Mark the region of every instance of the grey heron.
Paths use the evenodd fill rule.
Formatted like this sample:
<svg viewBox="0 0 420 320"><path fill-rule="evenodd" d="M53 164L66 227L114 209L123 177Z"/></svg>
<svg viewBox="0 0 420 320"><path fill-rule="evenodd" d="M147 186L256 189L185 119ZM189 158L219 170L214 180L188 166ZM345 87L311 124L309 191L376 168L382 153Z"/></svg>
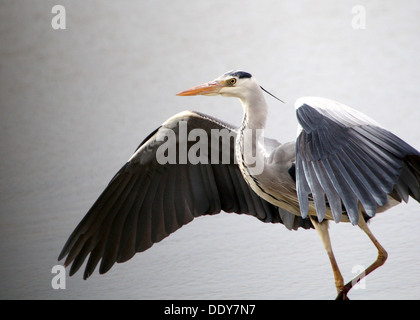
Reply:
<svg viewBox="0 0 420 320"><path fill-rule="evenodd" d="M281 223L288 229L314 229L318 232L332 265L338 299L345 299L352 286L385 262L387 254L365 223L379 213L412 197L420 202L420 155L418 151L365 115L343 104L324 98L311 97L299 98L295 105L299 125L297 140L282 144L272 139L246 138L245 131L264 130L267 118L267 106L264 96L264 91L251 74L243 71L230 71L212 81L179 93L178 96L215 95L240 98L244 112L241 126L237 128L213 117L198 112L186 111L173 116L146 137L128 161L117 173L70 236L59 256L59 260L66 258L64 265L71 265L70 275L74 274L89 256L84 273L85 280L91 275L100 261L99 273L105 273L117 262L126 262L137 252L146 250L198 216L216 214L222 211L246 214L253 216L264 222ZM368 236L378 251L378 257L367 269L345 285L332 249L327 225L330 220L358 225ZM194 146L194 141L181 135L181 122L187 125L185 129L188 134L199 128L210 136L213 130L225 130L230 138L217 140L216 144L206 144L200 159L205 161L161 164L156 157L159 149L167 141L166 132L173 132L173 143L189 153ZM254 153L254 162L262 160L263 166L261 172L254 172L246 152ZM220 147L229 153L223 160ZM251 150L246 150L246 142L250 142Z"/></svg>

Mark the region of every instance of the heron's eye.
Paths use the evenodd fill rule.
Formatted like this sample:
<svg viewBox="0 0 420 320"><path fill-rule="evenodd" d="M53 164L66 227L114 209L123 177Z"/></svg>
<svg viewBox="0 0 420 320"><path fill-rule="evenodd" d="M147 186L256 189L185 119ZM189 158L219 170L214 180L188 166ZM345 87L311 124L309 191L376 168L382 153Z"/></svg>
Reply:
<svg viewBox="0 0 420 320"><path fill-rule="evenodd" d="M228 80L227 79L227 84L231 86L235 85L237 81L236 78L232 78Z"/></svg>

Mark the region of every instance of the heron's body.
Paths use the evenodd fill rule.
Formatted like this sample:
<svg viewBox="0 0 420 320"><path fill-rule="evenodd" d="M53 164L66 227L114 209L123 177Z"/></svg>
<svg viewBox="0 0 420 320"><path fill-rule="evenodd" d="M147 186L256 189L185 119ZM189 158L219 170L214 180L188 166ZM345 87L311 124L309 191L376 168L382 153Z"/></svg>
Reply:
<svg viewBox="0 0 420 320"><path fill-rule="evenodd" d="M245 113L241 126L237 128L210 116L195 112L182 112L169 119L147 137L128 161L116 175L69 238L58 259L67 256L65 265L72 263L70 274L76 272L89 254L84 277L89 277L101 259L100 273L108 271L114 263L127 261L137 252L144 251L198 216L218 213L222 211L252 215L264 222L281 223L288 229L316 229L320 235L331 262L339 298L347 298L347 293L356 282L384 263L388 254L365 225L367 220L410 197L420 201L420 153L400 139L363 114L342 104L323 98L301 98L295 103L299 125L297 142L282 143L257 135L265 129L268 112L263 90L248 72L234 71L206 84L189 89L178 95L212 95L216 94L240 98ZM332 251L328 230L328 220L347 222L357 225L368 235L378 250L378 259L360 275L345 285ZM176 147L180 154L177 163L161 163L158 158L163 155L161 148L170 142ZM190 134L194 137L213 137L215 131L224 133L228 138L218 136L216 143L191 139ZM200 161L184 161L187 155L200 153Z"/></svg>

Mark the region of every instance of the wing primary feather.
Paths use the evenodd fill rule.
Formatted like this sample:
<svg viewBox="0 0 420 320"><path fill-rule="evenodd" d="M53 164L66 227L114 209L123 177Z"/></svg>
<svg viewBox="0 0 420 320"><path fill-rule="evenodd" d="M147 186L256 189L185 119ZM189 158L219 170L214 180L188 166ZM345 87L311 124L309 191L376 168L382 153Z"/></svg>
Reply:
<svg viewBox="0 0 420 320"><path fill-rule="evenodd" d="M233 205L234 206L230 208L228 212L239 212L243 213L247 211L246 207L245 200L242 195L240 191L240 185L241 181L239 180L234 167L230 166L228 166L228 173L232 184L228 186L231 188L231 192L234 198Z"/></svg>
<svg viewBox="0 0 420 320"><path fill-rule="evenodd" d="M125 220L122 234L120 242L120 246L117 259L117 262L123 262L128 260L135 254L136 250L135 244L136 244L137 225L138 217L140 213L140 209L148 188L150 180L147 177L147 173L141 172L138 175L135 186L132 188L135 192L135 200L133 203L128 215Z"/></svg>
<svg viewBox="0 0 420 320"><path fill-rule="evenodd" d="M373 175L369 175L386 194L389 194L392 190L392 186L395 182L394 174L387 168L387 164L382 161L376 157L374 153L369 149L365 149L359 148L356 141L351 141L349 147L353 154L358 156L362 161L369 169L372 174Z"/></svg>
<svg viewBox="0 0 420 320"><path fill-rule="evenodd" d="M125 186L124 190L110 209L106 219L102 222L101 229L104 233L100 240L102 242L104 242L104 252L101 260L100 269L100 273L102 274L108 271L112 266L115 263L118 250L118 246L121 234L120 233L123 220L126 214L121 210L127 202L127 199L130 195L131 188L135 181L133 175L128 175L126 179L129 181ZM120 221L119 217L123 218Z"/></svg>
<svg viewBox="0 0 420 320"><path fill-rule="evenodd" d="M323 159L322 162L327 173L334 187L342 200L345 207L350 220L353 225L357 224L358 220L358 213L357 198L348 184L345 178L341 174L340 170L342 170L334 165L338 162L334 159L332 161L328 159Z"/></svg>
<svg viewBox="0 0 420 320"><path fill-rule="evenodd" d="M178 169L173 171L174 175L174 179L177 183L177 187L174 190L174 205L175 219L174 223L178 226L182 226L184 223L184 215L187 211L184 207L184 201L183 196L184 198L183 190L184 192L185 188L183 184L185 178L181 177L183 176L184 165L181 165L176 168ZM188 220L191 221L192 217Z"/></svg>
<svg viewBox="0 0 420 320"><path fill-rule="evenodd" d="M152 201L153 205L152 204L151 227L151 239L152 243L156 243L161 241L164 238L170 234L166 233L164 212L165 208L164 207L164 200L165 188L167 188L167 173L165 169L160 175L158 186L156 192Z"/></svg>
<svg viewBox="0 0 420 320"><path fill-rule="evenodd" d="M137 222L136 245L136 252L141 252L149 248L153 245L152 238L152 212L153 200L157 191L159 183L160 174L155 171L151 171L149 176L150 182L149 186L145 194L142 204L140 213Z"/></svg>
<svg viewBox="0 0 420 320"><path fill-rule="evenodd" d="M328 175L321 161L317 161L312 163L313 166L318 179L327 197L329 205L334 217L334 221L338 223L341 219L342 213L342 203L340 197L331 182L328 178Z"/></svg>
<svg viewBox="0 0 420 320"><path fill-rule="evenodd" d="M212 165L216 180L217 188L219 191L219 197L221 205L224 211L229 212L234 212L234 201L235 197L233 189L233 184L232 180L228 166Z"/></svg>
<svg viewBox="0 0 420 320"><path fill-rule="evenodd" d="M299 205L302 218L306 218L308 214L309 208L309 203L308 196L310 193L310 191L308 183L305 177L302 160L299 152L296 155L296 177L297 185L296 183Z"/></svg>
<svg viewBox="0 0 420 320"><path fill-rule="evenodd" d="M219 213L221 210L220 203L219 194L215 180L214 174L212 168L212 166L208 164L199 164L202 174L203 179L204 177L204 183L209 201L209 206L208 213L211 214Z"/></svg>
<svg viewBox="0 0 420 320"><path fill-rule="evenodd" d="M69 276L71 276L79 270L87 256L90 253L94 247L94 243L96 239L93 235L85 241L82 248L78 254L74 259L72 262L71 267L69 272Z"/></svg>
<svg viewBox="0 0 420 320"><path fill-rule="evenodd" d="M409 198L409 189L407 185L400 179L397 183L394 188L405 203L407 203Z"/></svg>
<svg viewBox="0 0 420 320"><path fill-rule="evenodd" d="M104 241L100 241L91 252L85 269L84 276L84 280L85 280L92 274L100 260L103 254L105 243ZM98 238L102 235L101 234L97 236L99 237Z"/></svg>
<svg viewBox="0 0 420 320"><path fill-rule="evenodd" d="M307 161L303 161L303 167L306 179L308 183L309 187L312 192L313 201L314 201L317 214L319 222L323 220L325 216L326 206L324 190L322 188L318 180L311 164L311 162Z"/></svg>
<svg viewBox="0 0 420 320"><path fill-rule="evenodd" d="M346 155L352 158L352 163L356 166L363 176L367 187L370 191L376 202L380 205L384 205L387 201L387 190L390 190L391 183L386 184L390 179L389 177L385 178L386 173L377 165L363 152L359 152L353 144L349 144L347 152L346 150Z"/></svg>
<svg viewBox="0 0 420 320"><path fill-rule="evenodd" d="M194 203L194 208L197 209L192 212L194 216L199 212L208 213L210 209L209 197L209 193L206 187L206 179L205 174L202 170L201 165L191 165L187 168L189 175L189 182L191 186L191 193Z"/></svg>
<svg viewBox="0 0 420 320"><path fill-rule="evenodd" d="M82 248L85 241L92 235L99 231L102 226L102 224L108 217L109 212L121 195L129 181L124 174L121 173L114 181L114 183L104 190L102 198L100 202L96 202L89 211L91 219L83 219L79 225L81 229L76 229L71 236L75 239L74 243L71 246L64 264L69 265L77 255Z"/></svg>
<svg viewBox="0 0 420 320"><path fill-rule="evenodd" d="M126 198L120 200L124 203L117 212L113 222L110 230L105 248L105 252L104 256L102 260L104 264L103 270L109 270L112 266L118 259L119 251L121 246L127 244L124 241L125 232L124 231L124 226L126 221L132 210L134 204L138 195L137 189L139 180L138 175L133 175L131 179L132 180L128 186L128 193Z"/></svg>
<svg viewBox="0 0 420 320"><path fill-rule="evenodd" d="M359 170L352 160L347 154L345 150L337 156L344 169L343 174L346 174L346 179L356 195L363 206L367 214L372 217L376 214L376 202L371 193L369 188L369 184L362 173Z"/></svg>
<svg viewBox="0 0 420 320"><path fill-rule="evenodd" d="M395 161L396 157L391 153L385 149L377 145L359 133L355 139L355 142L359 145L359 149L364 150L371 150L371 157L381 165L383 169L389 176L396 177L398 174L401 167L401 163L396 163Z"/></svg>
<svg viewBox="0 0 420 320"><path fill-rule="evenodd" d="M177 223L181 226L188 223L193 220L194 216L193 210L193 206L195 206L192 193L193 189L189 182L190 178L189 169L187 165L181 165L177 167L176 175L176 179L178 183L178 187L176 190L175 203Z"/></svg>
<svg viewBox="0 0 420 320"><path fill-rule="evenodd" d="M176 209L175 205L176 185L176 177L175 168L170 167L167 171L167 183L164 190L164 196L162 200L164 204L163 211L164 209L164 222L165 230L168 235L172 233L178 229L178 225L176 221Z"/></svg>
<svg viewBox="0 0 420 320"><path fill-rule="evenodd" d="M98 214L106 204L117 196L117 190L124 181L119 175L123 169L121 169L117 175L119 178L112 183L108 184L107 188L103 191L99 197L92 206L88 212L75 229L72 233L69 238L66 242L58 258L58 261L62 259L67 255L78 239L82 234L86 233L88 229L92 230L98 227L98 223L100 226L101 218L105 218Z"/></svg>
<svg viewBox="0 0 420 320"><path fill-rule="evenodd" d="M418 178L417 178L413 172L409 170L407 166L404 166L401 171L400 178L400 180L404 182L408 187L409 193L412 197L416 199L420 199L420 187Z"/></svg>

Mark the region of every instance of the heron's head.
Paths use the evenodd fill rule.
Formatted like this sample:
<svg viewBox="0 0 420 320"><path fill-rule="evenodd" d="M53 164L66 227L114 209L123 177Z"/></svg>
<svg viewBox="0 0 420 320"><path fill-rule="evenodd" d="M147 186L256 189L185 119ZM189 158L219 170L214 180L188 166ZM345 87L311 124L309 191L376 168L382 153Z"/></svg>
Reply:
<svg viewBox="0 0 420 320"><path fill-rule="evenodd" d="M207 96L218 95L229 97L235 97L245 101L252 96L261 95L263 91L268 92L259 85L249 72L241 71L229 71L216 79L198 86L193 87L185 91L183 91L177 94L179 96L207 95ZM281 100L275 97L276 99Z"/></svg>
<svg viewBox="0 0 420 320"><path fill-rule="evenodd" d="M260 88L250 73L243 71L231 71L226 73L214 80L179 93L176 95L181 96L206 95L218 95L230 97L244 98L248 93Z"/></svg>

